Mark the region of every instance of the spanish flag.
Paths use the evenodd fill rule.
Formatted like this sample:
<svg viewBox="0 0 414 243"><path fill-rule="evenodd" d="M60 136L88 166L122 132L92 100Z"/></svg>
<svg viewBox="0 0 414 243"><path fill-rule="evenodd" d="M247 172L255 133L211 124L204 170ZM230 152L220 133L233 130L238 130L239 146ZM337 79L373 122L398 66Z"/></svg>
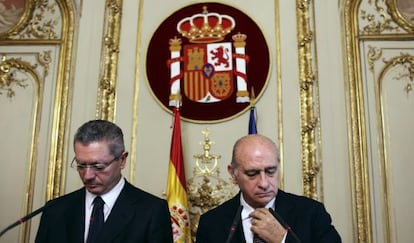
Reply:
<svg viewBox="0 0 414 243"><path fill-rule="evenodd" d="M175 243L187 243L191 242L191 232L189 212L188 201L186 187L186 181L182 148L181 134L180 115L179 107L174 107L174 120L171 144L167 186L167 192L166 194L171 216L171 220L173 232L174 240Z"/></svg>

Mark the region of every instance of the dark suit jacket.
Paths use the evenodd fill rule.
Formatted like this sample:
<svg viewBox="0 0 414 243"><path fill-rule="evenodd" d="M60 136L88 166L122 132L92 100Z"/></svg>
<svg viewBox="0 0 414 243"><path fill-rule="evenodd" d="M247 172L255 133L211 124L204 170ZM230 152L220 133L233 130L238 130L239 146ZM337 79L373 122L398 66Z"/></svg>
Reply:
<svg viewBox="0 0 414 243"><path fill-rule="evenodd" d="M329 243L334 243L341 242L341 238L331 223L331 218L322 203L305 197L292 194L279 190L276 197L275 204L276 211L286 223L290 226L293 231L299 238L302 243L308 242ZM235 230L231 242L235 243L246 242L244 236L242 225L240 221L240 215L236 216L236 212L240 204L240 193L234 197L221 205L203 214L200 219L196 237L196 243L224 243L229 235L230 229L235 218L238 217L239 222ZM285 243L296 242L292 233L288 233Z"/></svg>
<svg viewBox="0 0 414 243"><path fill-rule="evenodd" d="M125 185L121 192L112 209L110 214L104 224L101 236L98 242L107 243L113 243L117 242L121 243L140 242L138 243L151 242L164 243L173 242L172 230L168 205L166 201L141 190L133 186L126 181ZM85 214L85 187L51 201L47 203L47 208L43 213L41 219L35 242L38 243L84 243Z"/></svg>

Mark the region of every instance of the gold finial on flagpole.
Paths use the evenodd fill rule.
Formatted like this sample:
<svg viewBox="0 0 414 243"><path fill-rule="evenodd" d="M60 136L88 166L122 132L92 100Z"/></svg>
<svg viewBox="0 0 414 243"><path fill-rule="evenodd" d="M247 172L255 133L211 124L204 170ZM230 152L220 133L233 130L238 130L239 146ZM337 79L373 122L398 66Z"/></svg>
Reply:
<svg viewBox="0 0 414 243"><path fill-rule="evenodd" d="M172 111L171 123L170 128L171 130L174 126L174 121L176 113L177 112L179 112L181 104L181 94L179 92L175 95L174 96L174 101L175 105Z"/></svg>
<svg viewBox="0 0 414 243"><path fill-rule="evenodd" d="M175 106L178 110L180 108L182 100L181 97L182 97L180 92L178 92L175 96Z"/></svg>
<svg viewBox="0 0 414 243"><path fill-rule="evenodd" d="M252 85L251 89L250 104L252 106L254 106L256 102L256 99L254 91L254 87Z"/></svg>

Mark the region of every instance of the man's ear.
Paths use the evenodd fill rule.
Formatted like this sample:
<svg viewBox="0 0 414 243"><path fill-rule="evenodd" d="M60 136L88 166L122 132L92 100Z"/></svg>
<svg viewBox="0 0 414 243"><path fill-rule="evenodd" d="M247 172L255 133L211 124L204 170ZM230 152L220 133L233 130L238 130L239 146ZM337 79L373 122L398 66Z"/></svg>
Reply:
<svg viewBox="0 0 414 243"><path fill-rule="evenodd" d="M236 179L235 170L233 167L234 166L228 165L227 168L228 172L232 178L232 180L235 184L236 183Z"/></svg>
<svg viewBox="0 0 414 243"><path fill-rule="evenodd" d="M120 158L121 159L120 164L121 162L121 168L124 169L124 167L125 167L128 155L128 151L124 151Z"/></svg>

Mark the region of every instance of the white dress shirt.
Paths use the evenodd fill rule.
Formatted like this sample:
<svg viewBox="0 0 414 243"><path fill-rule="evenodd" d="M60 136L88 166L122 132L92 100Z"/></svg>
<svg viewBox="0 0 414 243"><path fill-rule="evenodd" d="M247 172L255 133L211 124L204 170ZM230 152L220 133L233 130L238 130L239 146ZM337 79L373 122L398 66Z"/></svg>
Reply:
<svg viewBox="0 0 414 243"><path fill-rule="evenodd" d="M254 210L254 208L249 205L245 200L242 193L241 192L240 202L243 207L243 209L241 213L241 217L243 228L244 235L246 240L246 243L253 243L253 233L251 230L252 222L251 224L251 219L253 219L249 216ZM275 198L274 198L266 204L265 208L271 208L275 209L274 206ZM281 243L285 243L285 240L287 235L286 233L284 237L281 242Z"/></svg>
<svg viewBox="0 0 414 243"><path fill-rule="evenodd" d="M104 202L104 220L106 221L117 199L125 184L125 179L121 178L114 188L113 188L108 192L102 195L100 195ZM93 202L95 198L97 195L91 193L87 190L86 189L85 204L85 226L84 239L85 243L88 235L90 221L90 217L93 209Z"/></svg>

